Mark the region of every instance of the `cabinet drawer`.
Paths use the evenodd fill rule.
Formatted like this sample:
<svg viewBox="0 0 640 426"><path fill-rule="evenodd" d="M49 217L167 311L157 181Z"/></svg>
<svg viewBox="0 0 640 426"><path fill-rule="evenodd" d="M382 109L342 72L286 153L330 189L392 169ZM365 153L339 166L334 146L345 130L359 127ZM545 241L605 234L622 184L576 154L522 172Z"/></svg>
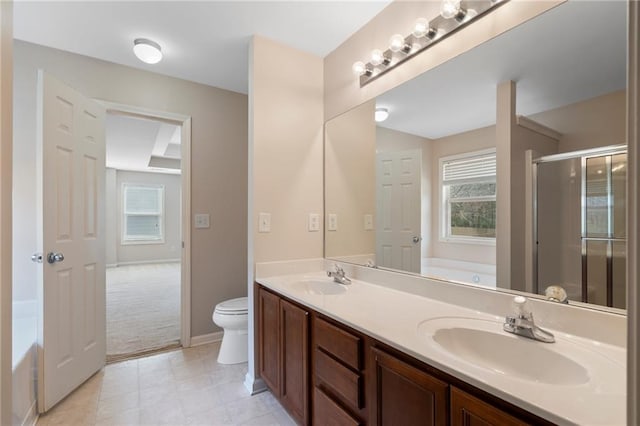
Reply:
<svg viewBox="0 0 640 426"><path fill-rule="evenodd" d="M345 426L357 426L361 424L358 420L355 419L318 388L314 388L313 415L313 425L320 425Z"/></svg>
<svg viewBox="0 0 640 426"><path fill-rule="evenodd" d="M314 333L316 345L322 348L327 352L331 354L349 366L357 370L361 370L361 349L362 343L360 338L317 317L314 323Z"/></svg>
<svg viewBox="0 0 640 426"><path fill-rule="evenodd" d="M361 388L362 384L360 374L355 373L327 355L321 349L316 349L315 354L315 372L317 379L341 397L347 403L356 409L362 408Z"/></svg>

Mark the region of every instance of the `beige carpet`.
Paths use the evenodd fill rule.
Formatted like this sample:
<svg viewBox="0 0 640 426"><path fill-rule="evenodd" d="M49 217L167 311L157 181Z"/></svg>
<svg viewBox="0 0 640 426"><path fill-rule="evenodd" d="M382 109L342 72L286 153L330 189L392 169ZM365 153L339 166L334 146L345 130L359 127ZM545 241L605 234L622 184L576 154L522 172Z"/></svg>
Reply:
<svg viewBox="0 0 640 426"><path fill-rule="evenodd" d="M107 333L107 359L110 361L179 344L180 332L180 263L124 266L106 269Z"/></svg>

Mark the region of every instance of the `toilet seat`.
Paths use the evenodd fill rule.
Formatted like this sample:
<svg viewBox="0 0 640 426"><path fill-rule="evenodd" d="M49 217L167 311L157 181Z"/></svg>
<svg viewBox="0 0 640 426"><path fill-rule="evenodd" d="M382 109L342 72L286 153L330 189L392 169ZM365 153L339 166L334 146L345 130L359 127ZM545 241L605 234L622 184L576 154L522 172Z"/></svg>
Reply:
<svg viewBox="0 0 640 426"><path fill-rule="evenodd" d="M226 315L243 315L248 314L248 297L237 298L228 300L220 303L216 305L215 309L215 313Z"/></svg>

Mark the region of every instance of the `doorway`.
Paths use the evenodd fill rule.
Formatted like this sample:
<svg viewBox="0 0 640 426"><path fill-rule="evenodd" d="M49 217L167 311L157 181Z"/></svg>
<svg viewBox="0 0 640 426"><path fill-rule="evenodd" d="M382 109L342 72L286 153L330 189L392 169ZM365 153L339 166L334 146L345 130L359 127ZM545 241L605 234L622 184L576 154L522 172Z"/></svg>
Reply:
<svg viewBox="0 0 640 426"><path fill-rule="evenodd" d="M183 156L188 150L183 145L191 132L185 128L185 122L154 113L143 113L128 107L107 105L106 126L106 174L105 178L106 210L106 341L107 363L186 345L184 332L189 329L185 321L188 289L184 244L188 230L188 214L184 213L186 188L184 168L188 165Z"/></svg>

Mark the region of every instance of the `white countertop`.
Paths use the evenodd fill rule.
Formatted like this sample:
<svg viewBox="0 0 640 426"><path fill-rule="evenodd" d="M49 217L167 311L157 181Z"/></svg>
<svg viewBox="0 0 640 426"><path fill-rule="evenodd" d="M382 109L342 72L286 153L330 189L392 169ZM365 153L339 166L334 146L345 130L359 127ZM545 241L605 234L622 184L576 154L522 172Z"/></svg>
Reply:
<svg viewBox="0 0 640 426"><path fill-rule="evenodd" d="M498 371L480 367L475 363L453 356L432 339L420 325L426 321L442 317L458 317L483 320L500 330L505 318L355 279L342 293L329 295L310 292L300 283L306 280L327 280L326 272L274 276L255 279L258 283L395 348L430 365L530 412L557 424L596 425L626 425L626 353L625 348L549 329L556 337L556 344L534 343L547 346L550 350L581 363L595 361L599 366L586 366L590 379L584 384L561 385L542 383L518 378ZM586 352L590 354L586 359L579 354Z"/></svg>

